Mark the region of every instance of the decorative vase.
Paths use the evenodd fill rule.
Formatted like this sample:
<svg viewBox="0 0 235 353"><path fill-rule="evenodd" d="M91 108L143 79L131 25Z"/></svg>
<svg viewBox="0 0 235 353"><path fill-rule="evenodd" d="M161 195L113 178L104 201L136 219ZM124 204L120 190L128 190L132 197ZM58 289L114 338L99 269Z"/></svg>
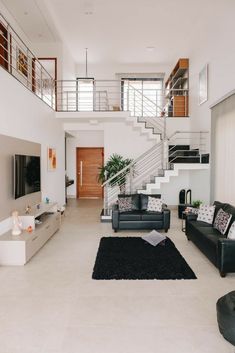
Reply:
<svg viewBox="0 0 235 353"><path fill-rule="evenodd" d="M18 212L17 211L13 211L12 214L12 224L13 222L12 231L12 235L20 235L22 231L22 224L19 218Z"/></svg>

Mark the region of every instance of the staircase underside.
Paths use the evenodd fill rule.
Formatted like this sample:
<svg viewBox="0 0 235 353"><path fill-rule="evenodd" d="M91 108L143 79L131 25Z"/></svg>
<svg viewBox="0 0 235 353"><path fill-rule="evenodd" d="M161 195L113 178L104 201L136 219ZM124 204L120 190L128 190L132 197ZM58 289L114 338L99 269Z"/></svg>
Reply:
<svg viewBox="0 0 235 353"><path fill-rule="evenodd" d="M180 170L206 170L210 169L210 164L198 163L192 162L194 163L176 163L172 164L172 169L166 170L164 172L164 176L158 176L154 177L155 181L148 183L146 183L144 188L142 189L138 189L137 192L140 193L147 194L151 194L153 189L155 193L155 191L161 189L161 184L164 183L169 183L171 177L174 177L179 175Z"/></svg>

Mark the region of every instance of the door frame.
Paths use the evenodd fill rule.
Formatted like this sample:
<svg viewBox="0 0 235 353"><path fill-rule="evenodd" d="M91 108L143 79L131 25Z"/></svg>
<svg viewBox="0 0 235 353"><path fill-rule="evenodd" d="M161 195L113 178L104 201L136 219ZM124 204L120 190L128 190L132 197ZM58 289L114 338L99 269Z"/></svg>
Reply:
<svg viewBox="0 0 235 353"><path fill-rule="evenodd" d="M78 162L78 151L82 149L87 149L91 150L94 149L98 149L102 150L102 167L104 164L104 147L76 147L76 179L75 177L76 183L76 199L79 199L79 193L78 176L79 167ZM104 188L102 188L102 198L104 198Z"/></svg>

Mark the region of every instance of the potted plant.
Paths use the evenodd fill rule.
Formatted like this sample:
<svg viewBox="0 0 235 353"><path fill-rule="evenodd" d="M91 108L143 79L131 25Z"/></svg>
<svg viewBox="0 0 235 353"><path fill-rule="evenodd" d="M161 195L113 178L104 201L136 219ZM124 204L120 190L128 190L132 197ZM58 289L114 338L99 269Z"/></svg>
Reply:
<svg viewBox="0 0 235 353"><path fill-rule="evenodd" d="M125 159L124 157L118 154L112 154L104 166L100 168L100 172L98 178L99 182L103 183L107 180L114 176L124 168L131 164L133 160L128 158ZM111 180L110 185L113 186L118 185L121 193L125 193L125 181L126 177L130 170L130 168L127 168L124 172L119 175Z"/></svg>
<svg viewBox="0 0 235 353"><path fill-rule="evenodd" d="M200 200L196 200L192 202L193 207L195 208L199 208L200 206L200 205L204 202Z"/></svg>

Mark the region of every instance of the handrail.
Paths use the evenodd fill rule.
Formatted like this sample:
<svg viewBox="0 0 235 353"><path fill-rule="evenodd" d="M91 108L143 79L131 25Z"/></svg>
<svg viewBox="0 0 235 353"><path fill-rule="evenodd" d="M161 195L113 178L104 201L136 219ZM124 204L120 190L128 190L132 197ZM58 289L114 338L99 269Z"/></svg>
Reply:
<svg viewBox="0 0 235 353"><path fill-rule="evenodd" d="M0 12L0 21L4 29L0 34L0 38L4 38L0 45L1 51L0 56L2 60L1 68L5 70L29 90L54 110L56 110L56 83L54 79L42 64L16 32L9 23L4 16Z"/></svg>
<svg viewBox="0 0 235 353"><path fill-rule="evenodd" d="M132 87L130 88L133 89L135 91L136 91L143 96L143 98L147 99L148 100L153 104L155 105L156 103L149 98L150 97L145 96L141 90L136 88L129 84L128 87ZM151 90L156 91L156 89L144 89L147 90ZM164 91L161 89L159 89L159 91Z"/></svg>
<svg viewBox="0 0 235 353"><path fill-rule="evenodd" d="M196 134L205 133L209 133L209 131L183 131L177 130L179 131L176 131L171 135L168 137L168 141L169 140L174 136L177 134L182 133L193 134L191 133Z"/></svg>
<svg viewBox="0 0 235 353"><path fill-rule="evenodd" d="M148 150L146 151L137 158L131 162L128 166L124 167L123 169L107 180L102 184L102 188L103 187L109 183L115 178L117 177L128 169L129 169L133 166L139 161L142 159L157 148L161 146L162 144L162 142L159 142Z"/></svg>
<svg viewBox="0 0 235 353"><path fill-rule="evenodd" d="M2 18L6 24L6 30L9 31L9 28L24 46L25 48L19 48L24 50L26 48L27 49L27 53L30 53L32 56L48 75L53 81L54 79L52 77L44 67L38 60L36 55L34 55L34 54L31 50L20 37L17 33L2 14L1 12L0 14L0 18ZM5 41L7 41L7 43L10 43L8 39L4 36L3 36ZM16 43L18 46L20 45L19 42L16 41ZM4 50L5 48L1 45ZM3 25L5 28L4 24Z"/></svg>

